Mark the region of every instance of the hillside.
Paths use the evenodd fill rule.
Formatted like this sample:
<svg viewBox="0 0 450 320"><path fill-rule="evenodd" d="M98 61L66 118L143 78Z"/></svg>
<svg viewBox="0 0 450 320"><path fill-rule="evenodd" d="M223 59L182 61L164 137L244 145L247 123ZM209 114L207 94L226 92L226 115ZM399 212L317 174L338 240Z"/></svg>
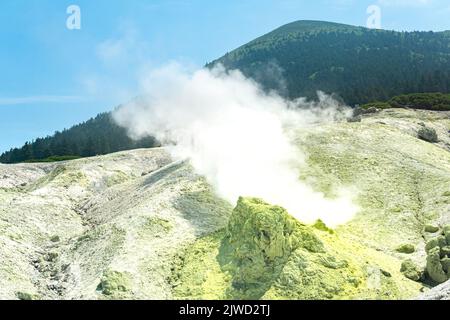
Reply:
<svg viewBox="0 0 450 320"><path fill-rule="evenodd" d="M227 54L208 66L221 63L228 69L239 69L246 75L261 83L268 89L275 89L291 98L303 97L314 98L317 90L337 94L347 103L351 105L377 101L384 101L400 94L423 92L450 92L450 38L448 32L400 32L377 30L319 21L298 21L281 27Z"/></svg>
<svg viewBox="0 0 450 320"><path fill-rule="evenodd" d="M61 132L56 132L54 135L43 138L39 138L34 141L26 143L23 147L13 149L0 155L0 163L11 163L28 162L38 160L46 160L51 161L59 158L74 157L86 157L139 148L148 148L158 146L157 142L151 138L135 141L128 137L125 129L117 125L111 117L111 113L103 113L83 123L74 126Z"/></svg>
<svg viewBox="0 0 450 320"><path fill-rule="evenodd" d="M298 21L281 27L227 54L208 66L220 63L230 69L239 69L246 75L255 79L267 89L275 89L286 96L293 98L304 96L315 100L317 90L337 94L347 103L351 105L377 101L386 101L397 95L420 92L450 92L450 32L399 32L369 29L334 23L315 21ZM3 153L0 157L0 163L16 163L33 160L39 160L54 156L69 156L84 157L143 147L151 147L159 145L152 139L136 142L131 140L123 129L114 124L110 118L110 114L102 114L95 118L49 137L29 142L22 147Z"/></svg>
<svg viewBox="0 0 450 320"><path fill-rule="evenodd" d="M448 278L448 256L444 242L448 244L450 216L450 159L449 112L389 109L362 116L361 122L339 122L295 130L295 143L308 155L303 166L298 168L300 179L331 197L341 185L355 189L356 200L361 210L351 222L332 230L320 223L308 226L294 219L283 209L253 198L241 198L236 206L221 200L203 178L194 173L189 163L173 161L164 148L135 150L59 163L0 165L0 299L199 299L259 298L268 299L410 299L425 294L424 298L448 299L448 284L432 289L442 277ZM418 139L418 131L424 127L436 130L439 142L431 143Z"/></svg>

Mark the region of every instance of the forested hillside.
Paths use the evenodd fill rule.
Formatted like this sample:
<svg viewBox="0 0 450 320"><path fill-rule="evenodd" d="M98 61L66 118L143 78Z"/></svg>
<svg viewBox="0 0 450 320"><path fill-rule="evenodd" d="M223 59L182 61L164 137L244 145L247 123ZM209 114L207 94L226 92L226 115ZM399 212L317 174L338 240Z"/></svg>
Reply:
<svg viewBox="0 0 450 320"><path fill-rule="evenodd" d="M233 51L208 66L221 63L228 69L239 69L246 75L252 77L268 89L275 89L291 98L306 96L314 99L317 90L339 94L347 104L361 104L377 100L385 101L399 94L423 92L450 92L450 34L446 32L400 32L370 29L333 23L314 21L299 21L284 26Z"/></svg>
<svg viewBox="0 0 450 320"><path fill-rule="evenodd" d="M136 148L146 148L158 146L154 139L149 138L138 141L134 141L128 137L125 130L114 123L110 113L102 113L96 117L61 132L57 132L52 136L44 138L39 138L32 142L28 142L21 148L17 148L4 153L0 157L0 162L5 163L14 163L37 160L47 159L51 160L65 155L64 160L67 156L76 157L87 157Z"/></svg>

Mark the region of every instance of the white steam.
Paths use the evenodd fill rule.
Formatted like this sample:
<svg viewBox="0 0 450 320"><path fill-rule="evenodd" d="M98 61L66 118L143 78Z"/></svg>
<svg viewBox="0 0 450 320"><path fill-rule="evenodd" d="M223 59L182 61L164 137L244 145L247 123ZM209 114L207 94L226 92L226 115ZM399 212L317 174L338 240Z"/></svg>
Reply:
<svg viewBox="0 0 450 320"><path fill-rule="evenodd" d="M197 172L205 176L221 196L233 203L241 196L262 197L265 201L285 207L293 215L303 222L313 222L320 218L331 227L344 223L351 219L357 210L349 197L329 200L299 180L299 168L305 158L298 147L293 144L290 135L291 129L304 126L321 121L330 121L348 116L349 109L341 106L331 98L319 92L319 102L309 102L305 100L287 101L275 93L265 94L255 82L246 78L238 71L227 72L221 66L209 71L205 69L192 73L183 72L179 66L171 65L150 73L143 82L144 97L118 109L114 115L116 122L127 129L131 137L136 138L152 135L165 144L176 159L189 159Z"/></svg>

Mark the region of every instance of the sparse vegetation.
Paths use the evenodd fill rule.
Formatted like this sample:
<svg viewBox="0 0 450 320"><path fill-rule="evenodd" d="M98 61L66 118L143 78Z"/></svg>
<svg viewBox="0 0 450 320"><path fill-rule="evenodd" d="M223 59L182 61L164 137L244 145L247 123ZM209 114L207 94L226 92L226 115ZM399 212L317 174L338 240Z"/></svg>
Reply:
<svg viewBox="0 0 450 320"><path fill-rule="evenodd" d="M401 108L405 108L420 109L436 111L450 111L450 94L436 93L418 93L414 94L402 95L392 98L389 103L392 107Z"/></svg>
<svg viewBox="0 0 450 320"><path fill-rule="evenodd" d="M367 109L374 107L380 109L399 108L403 108L418 109L434 111L450 111L450 94L446 94L438 92L434 92L432 93L423 93L405 94L396 96L386 102L374 102L365 104L360 108Z"/></svg>

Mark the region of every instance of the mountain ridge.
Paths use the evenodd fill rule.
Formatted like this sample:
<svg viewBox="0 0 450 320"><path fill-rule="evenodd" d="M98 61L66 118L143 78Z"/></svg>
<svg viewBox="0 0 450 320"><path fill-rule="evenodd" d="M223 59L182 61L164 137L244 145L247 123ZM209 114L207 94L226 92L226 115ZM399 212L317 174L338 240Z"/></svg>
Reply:
<svg viewBox="0 0 450 320"><path fill-rule="evenodd" d="M437 92L450 93L450 31L434 32L400 32L385 30L374 30L363 27L331 22L312 20L299 20L282 26L232 51L205 67L211 67L220 62L228 69L238 69L261 84L264 88L277 91L281 94L290 98L306 97L314 100L317 90L338 94L348 104L363 104L367 102L387 101L397 95L420 92ZM112 122L109 114L101 114L96 118L75 126L77 132L84 131L90 135L77 140L73 128L46 138L27 143L21 148L15 148L2 154L0 158L1 163L14 163L33 160L40 160L53 156L89 156L142 147L159 146L153 139L135 142L128 137L125 131ZM113 133L105 136L101 131ZM62 142L71 140L67 145Z"/></svg>
<svg viewBox="0 0 450 320"><path fill-rule="evenodd" d="M339 94L347 104L362 104L379 100L387 100L396 95L409 93L442 91L450 92L450 51L448 31L438 32L428 32L424 31L410 32L370 29L363 27L319 21L300 20L280 27L228 53L206 66L212 67L220 63L228 69L238 69L261 84L265 89L274 90L290 98L306 97L315 98L316 90Z"/></svg>

